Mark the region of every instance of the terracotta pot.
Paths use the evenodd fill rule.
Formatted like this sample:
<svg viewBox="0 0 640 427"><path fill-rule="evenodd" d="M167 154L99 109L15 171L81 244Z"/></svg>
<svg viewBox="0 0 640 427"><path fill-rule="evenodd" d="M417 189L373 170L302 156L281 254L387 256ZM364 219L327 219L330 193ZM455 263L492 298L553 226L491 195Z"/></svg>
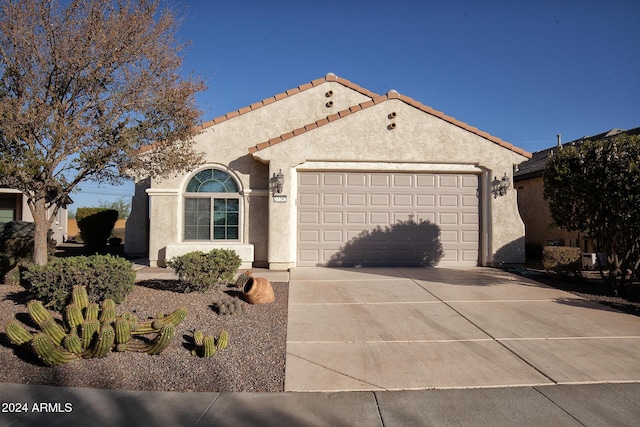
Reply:
<svg viewBox="0 0 640 427"><path fill-rule="evenodd" d="M273 289L269 281L266 278L250 277L243 288L243 294L246 301L252 304L264 304L273 302L275 298Z"/></svg>

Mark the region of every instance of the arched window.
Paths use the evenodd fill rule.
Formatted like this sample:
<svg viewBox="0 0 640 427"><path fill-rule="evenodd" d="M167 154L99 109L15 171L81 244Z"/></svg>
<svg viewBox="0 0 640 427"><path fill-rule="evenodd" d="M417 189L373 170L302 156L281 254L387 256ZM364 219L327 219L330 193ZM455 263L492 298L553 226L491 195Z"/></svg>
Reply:
<svg viewBox="0 0 640 427"><path fill-rule="evenodd" d="M240 203L239 188L232 176L226 172L215 169L206 169L195 174L187 184L185 198L184 240L239 240L240 212Z"/></svg>

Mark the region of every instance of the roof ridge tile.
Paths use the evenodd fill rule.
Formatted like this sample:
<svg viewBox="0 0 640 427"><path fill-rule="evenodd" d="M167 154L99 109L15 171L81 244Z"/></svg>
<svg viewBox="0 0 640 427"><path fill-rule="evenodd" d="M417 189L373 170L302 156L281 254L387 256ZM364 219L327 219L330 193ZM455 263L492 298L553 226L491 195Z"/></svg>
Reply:
<svg viewBox="0 0 640 427"><path fill-rule="evenodd" d="M371 93L373 95L370 100L358 104L314 122L287 134L291 134L286 139L314 129L359 111L384 102L391 99L397 99L428 114L432 115L499 145L526 157L532 157L530 153L499 138L466 123L447 115L408 96L400 94L396 91L390 91L384 95L378 95ZM343 84L348 84L350 88L358 87L345 79L337 77L337 81ZM260 144L249 149L250 153L254 153L259 150L267 147L257 148ZM277 143L273 138L268 142L272 145Z"/></svg>

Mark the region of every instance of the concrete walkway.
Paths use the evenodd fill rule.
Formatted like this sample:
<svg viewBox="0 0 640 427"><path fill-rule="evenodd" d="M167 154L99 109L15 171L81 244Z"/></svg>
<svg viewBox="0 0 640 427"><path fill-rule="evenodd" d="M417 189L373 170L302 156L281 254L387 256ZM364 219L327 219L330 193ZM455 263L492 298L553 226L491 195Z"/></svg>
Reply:
<svg viewBox="0 0 640 427"><path fill-rule="evenodd" d="M342 269L301 268L292 270L290 280L285 391L313 391L398 390L533 386L640 381L640 318L611 310L573 295L500 270L483 268L457 269Z"/></svg>
<svg viewBox="0 0 640 427"><path fill-rule="evenodd" d="M640 318L614 311L553 288L494 269L324 269L306 268L283 272L254 271L272 281L290 281L285 393L189 393L104 390L0 383L0 426L262 426L378 426L382 427L444 425L487 426L637 426L640 413ZM148 268L138 263L138 280L175 278L170 270Z"/></svg>
<svg viewBox="0 0 640 427"><path fill-rule="evenodd" d="M0 401L26 404L26 412L0 411L0 426L22 427L27 426L69 427L82 426L108 427L131 426L207 426L226 427L259 426L263 427L300 426L355 426L378 427L448 426L453 425L498 427L503 426L636 426L640 415L640 383L630 384L603 384L486 389L319 393L191 393L126 391L0 384Z"/></svg>

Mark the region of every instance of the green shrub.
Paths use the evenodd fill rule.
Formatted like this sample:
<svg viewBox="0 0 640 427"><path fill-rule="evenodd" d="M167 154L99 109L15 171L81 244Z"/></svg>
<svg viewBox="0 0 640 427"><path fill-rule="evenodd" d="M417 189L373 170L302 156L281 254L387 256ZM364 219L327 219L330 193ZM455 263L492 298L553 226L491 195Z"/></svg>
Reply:
<svg viewBox="0 0 640 427"><path fill-rule="evenodd" d="M107 240L110 236L113 229L118 218L118 211L104 208L78 208L76 212L76 218L78 226L80 230L81 237L88 251L92 253L104 252L107 244Z"/></svg>
<svg viewBox="0 0 640 427"><path fill-rule="evenodd" d="M552 246L545 246L543 249L543 266L546 270L555 272L564 275L574 275L581 270L581 252L580 248L574 247Z"/></svg>
<svg viewBox="0 0 640 427"><path fill-rule="evenodd" d="M5 223L0 223L0 282L2 282L6 275L15 280L17 269L23 263L32 261L33 256L35 225L31 222L17 221L12 221ZM48 251L50 257L54 253L56 242L51 237L52 232L49 230Z"/></svg>
<svg viewBox="0 0 640 427"><path fill-rule="evenodd" d="M199 291L204 292L211 288L217 288L221 282L228 282L232 281L234 276L241 264L241 260L235 251L224 249L214 249L207 253L201 251L197 251L178 256L168 261L167 265L175 270L181 283L183 292Z"/></svg>
<svg viewBox="0 0 640 427"><path fill-rule="evenodd" d="M60 311L65 305L73 286L80 285L86 286L90 299L97 302L109 298L120 304L133 289L136 275L131 262L123 258L107 255L94 255L87 257L83 256L54 259L44 266L29 265L23 275L26 281L28 289L33 295L47 306Z"/></svg>

